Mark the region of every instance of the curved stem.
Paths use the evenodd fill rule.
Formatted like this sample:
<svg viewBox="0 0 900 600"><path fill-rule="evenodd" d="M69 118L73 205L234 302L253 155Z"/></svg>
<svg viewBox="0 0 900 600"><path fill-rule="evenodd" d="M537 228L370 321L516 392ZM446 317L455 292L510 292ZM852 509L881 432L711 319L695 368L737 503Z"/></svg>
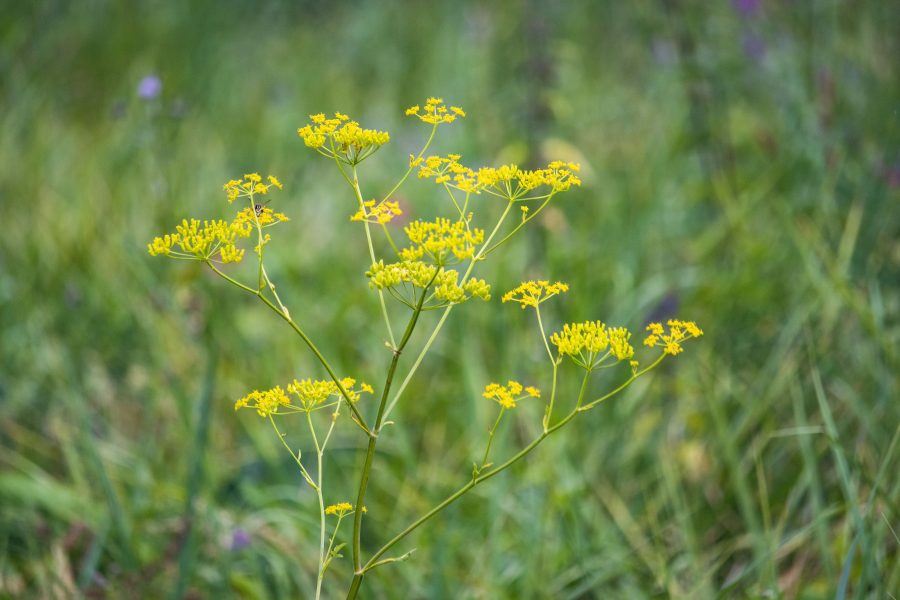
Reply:
<svg viewBox="0 0 900 600"><path fill-rule="evenodd" d="M489 431L489 437L481 464L473 475L474 477L488 466L488 459L495 433L500 423L502 417L505 411L505 407L501 406L500 411L496 420Z"/></svg>
<svg viewBox="0 0 900 600"><path fill-rule="evenodd" d="M450 313L455 305L451 303L445 310L425 344L392 399L385 412L385 419L391 413L427 353L433 344ZM497 223L477 254L472 258L468 267L458 285L463 285L471 273L475 265L483 257L484 252L508 215L513 203L509 202Z"/></svg>
<svg viewBox="0 0 900 600"><path fill-rule="evenodd" d="M254 290L240 283L226 275L212 264L207 262L210 268L219 275L231 283L257 297L286 322L301 338L325 369L338 388L354 416L357 424L371 437L374 433L365 425L365 419L351 400L349 395L340 380L324 357L312 341L289 315L281 311L278 307L262 294L262 290Z"/></svg>
<svg viewBox="0 0 900 600"><path fill-rule="evenodd" d="M396 347L396 344L389 316L388 315L383 290L377 290L382 314L388 334L390 343L392 348ZM349 180L354 191L361 210L365 211L364 201L359 183L356 165L353 165L351 173L353 178ZM375 264L376 261L369 220L363 220L367 243L371 264Z"/></svg>
<svg viewBox="0 0 900 600"><path fill-rule="evenodd" d="M355 507L352 543L352 551L354 570L358 572L361 567L361 530L364 501L378 437L384 420L386 403L396 369L402 352L408 342L418 320L429 287L437 274L437 270L434 276L424 288L405 330L404 334L399 344L394 350L392 359L389 367L373 429L368 444Z"/></svg>
<svg viewBox="0 0 900 600"><path fill-rule="evenodd" d="M585 393L590 374L589 370L584 377L576 406L564 419L543 433L515 455L502 464L486 473L474 477L467 483L410 525L381 547L370 559L363 568L361 572L357 571L348 593L347 600L356 598L364 574L370 569L374 567L381 556L400 541L477 485L493 477L511 466L530 453L545 439L551 434L562 427L574 418L577 414Z"/></svg>
<svg viewBox="0 0 900 600"><path fill-rule="evenodd" d="M414 160L415 161L410 161L410 166L407 171L394 187L382 198L381 202L383 202L391 197L397 190L402 185L412 172L414 168L413 163L422 157L432 141L437 130L437 124L434 124L431 132L425 144Z"/></svg>
<svg viewBox="0 0 900 600"><path fill-rule="evenodd" d="M489 248L484 252L484 256L486 256L498 248L508 240L530 221L536 217L547 205L553 197L554 193L550 193L546 198L542 204L529 216L523 220L511 231L493 246Z"/></svg>
<svg viewBox="0 0 900 600"><path fill-rule="evenodd" d="M284 446L298 465L304 478L309 485L315 489L317 488L317 484L313 480L299 458L290 447L284 438L284 436L278 428L271 414L269 416L269 420L277 435Z"/></svg>

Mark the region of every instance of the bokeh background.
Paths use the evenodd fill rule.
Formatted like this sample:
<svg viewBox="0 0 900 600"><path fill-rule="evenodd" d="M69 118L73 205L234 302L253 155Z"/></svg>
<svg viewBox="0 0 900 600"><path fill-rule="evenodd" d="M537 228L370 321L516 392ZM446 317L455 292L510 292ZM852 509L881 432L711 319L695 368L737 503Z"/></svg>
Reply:
<svg viewBox="0 0 900 600"><path fill-rule="evenodd" d="M2 3L0 18L0 598L304 598L315 569L316 502L264 421L250 412L234 414L233 401L249 390L323 373L296 337L266 308L193 264L150 258L145 243L186 217L225 218L224 181L250 171L278 174L286 186L272 204L292 217L270 245L271 271L286 303L340 371L379 384L388 359L376 303L363 275L368 256L358 225L347 221L355 202L332 165L305 147L295 133L310 113L340 110L393 138L361 171L367 197L385 192L420 145L427 127L403 117L403 109L433 94L466 108L469 117L441 130L434 151L462 153L467 164L539 164L554 157L582 162L584 186L561 196L541 221L480 269L496 299L457 308L397 411L376 457L364 543L369 552L467 479L495 412L479 392L487 381L515 378L549 387L542 347L529 314L499 303L499 295L527 277L567 280L573 291L548 305L549 326L594 318L639 329L650 319L675 315L698 321L707 335L628 392L578 420L513 469L480 487L399 545L416 551L408 562L379 569L365 580L366 598L886 598L900 591L898 400L900 277L900 10L894 1L735 0L422 2L41 0ZM350 500L363 453L361 437L346 422L338 431L329 457L330 501ZM508 456L539 432L540 409L524 406L498 437L496 456ZM399 194L409 216L430 216L448 208L432 184L412 180ZM326 587L336 598L350 574L345 557L330 572ZM430 313L412 344L418 348L437 317ZM571 391L578 373L564 369L563 391ZM297 447L310 448L299 426L290 433ZM479 208L487 218L498 209L485 198Z"/></svg>

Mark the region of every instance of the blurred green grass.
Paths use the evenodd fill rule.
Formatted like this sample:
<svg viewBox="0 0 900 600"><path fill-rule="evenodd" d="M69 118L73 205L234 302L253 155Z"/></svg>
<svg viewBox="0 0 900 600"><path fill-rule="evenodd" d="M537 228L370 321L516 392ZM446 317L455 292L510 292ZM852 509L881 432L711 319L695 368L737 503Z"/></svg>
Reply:
<svg viewBox="0 0 900 600"><path fill-rule="evenodd" d="M287 189L275 202L292 217L273 244L272 272L288 305L340 371L377 382L386 362L376 307L365 287L365 247L346 219L354 204L330 165L303 147L294 132L312 112L339 110L392 133L392 143L363 169L366 196L385 190L420 142L422 129L402 119L402 108L440 94L470 114L437 141L436 152L459 151L470 164L569 158L583 162L585 186L562 197L538 227L516 240L480 273L500 292L533 275L568 281L573 290L554 306L551 323L596 318L637 328L668 310L701 323L707 335L674 363L572 427L522 464L475 491L403 543L418 549L410 562L378 570L366 580L368 597L527 598L693 597L882 598L900 589L897 458L900 278L899 10L889 2L570 2L425 3L271 2L6 3L0 10L0 447L0 589L1 597L300 597L314 572L315 502L266 428L250 415L233 415L232 402L247 390L321 372L301 346L264 308L193 267L149 258L144 244L184 216L224 216L222 182L249 170L278 174ZM492 378L546 379L534 325L519 311L495 303L458 309L408 392L376 460L364 546L372 549L465 480L492 414L477 392ZM359 439L349 427L338 431L330 463L334 501L350 497L361 456ZM444 209L432 186L414 180L400 194L410 215ZM497 456L510 454L536 433L540 415L524 413L497 443ZM136 96L138 81L158 74L163 93L151 101ZM329 582L349 576L346 559L338 564Z"/></svg>

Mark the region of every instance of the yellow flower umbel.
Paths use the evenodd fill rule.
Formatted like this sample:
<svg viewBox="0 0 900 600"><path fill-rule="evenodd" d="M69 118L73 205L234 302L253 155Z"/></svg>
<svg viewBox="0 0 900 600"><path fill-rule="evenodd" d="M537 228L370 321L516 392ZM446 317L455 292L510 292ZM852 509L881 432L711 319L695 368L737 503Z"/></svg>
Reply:
<svg viewBox="0 0 900 600"><path fill-rule="evenodd" d="M242 408L248 408L255 409L260 416L267 417L273 414L277 414L281 407L293 408L289 399L282 388L278 386L269 390L263 391L254 390L244 397L238 400L235 404L235 410Z"/></svg>
<svg viewBox="0 0 900 600"><path fill-rule="evenodd" d="M341 161L349 165L356 165L372 154L389 141L390 137L388 132L361 128L358 122L352 120L346 115L336 112L333 118L326 118L324 114L310 115L311 123L298 129L298 134L307 146L314 149L324 156Z"/></svg>
<svg viewBox="0 0 900 600"><path fill-rule="evenodd" d="M577 163L565 163L561 161L553 161L544 169L524 170L513 164L496 167L482 167L476 171L459 163L460 155L451 154L446 157L433 156L413 161L412 166L419 167L418 177L423 178L433 178L435 182L470 193L485 192L512 201L521 201L545 199L553 194L567 190L573 186L581 186L581 181L576 174L581 168Z"/></svg>
<svg viewBox="0 0 900 600"><path fill-rule="evenodd" d="M541 303L554 296L568 291L569 287L566 283L556 282L552 284L548 281L526 281L519 285L519 286L503 295L502 302L514 301L519 303L522 309L529 307L537 307Z"/></svg>
<svg viewBox="0 0 900 600"><path fill-rule="evenodd" d="M243 175L243 178L227 182L223 187L226 193L229 203L240 197L252 198L256 195L266 195L272 187L280 190L284 188L281 183L275 176L269 175L267 178L268 183L263 183L261 175L257 173L251 173Z"/></svg>
<svg viewBox="0 0 900 600"><path fill-rule="evenodd" d="M265 391L255 390L239 400L235 404L235 410L242 408L249 408L256 409L259 415L265 417L276 414L286 414L300 412L308 412L332 406L343 397L335 381L308 380L295 380L287 385L287 395L280 385ZM363 383L356 389L356 380L352 378L344 378L339 381L352 402L358 401L363 392L372 394L374 390L370 385ZM299 405L293 403L288 393L299 398ZM326 402L333 397L334 401Z"/></svg>
<svg viewBox="0 0 900 600"><path fill-rule="evenodd" d="M459 272L418 261L405 261L389 264L379 261L366 274L370 281L370 287L381 290L387 289L396 299L414 309L420 293L415 290L432 290L432 294L423 301L423 310L430 310L464 302L473 297L478 297L485 301L490 300L490 285L483 280L475 278L467 279L463 285L458 284Z"/></svg>
<svg viewBox="0 0 900 600"><path fill-rule="evenodd" d="M391 221L394 217L403 214L398 203L393 201L385 200L378 202L374 200L370 200L363 203L363 207L350 217L350 221L363 221L374 224L385 224Z"/></svg>
<svg viewBox="0 0 900 600"><path fill-rule="evenodd" d="M540 398L540 390L532 386L524 387L517 381L509 380L505 386L497 383L491 383L486 386L482 396L488 399L495 400L500 406L506 409L511 409L517 407L517 402L525 398L531 397Z"/></svg>
<svg viewBox="0 0 900 600"><path fill-rule="evenodd" d="M413 221L404 229L412 245L400 251L401 258L406 261L415 261L426 255L437 265L454 264L474 256L475 247L484 241L484 230L476 228L469 229L467 222L463 221L452 222L445 218L437 218L434 222Z"/></svg>
<svg viewBox="0 0 900 600"><path fill-rule="evenodd" d="M674 356L683 351L681 343L689 339L699 337L703 335L703 331L692 321L684 321L673 319L667 321L668 329L668 333L661 323L650 323L646 329L651 333L644 340L644 345L651 347L662 346L664 354Z"/></svg>
<svg viewBox="0 0 900 600"><path fill-rule="evenodd" d="M208 221L186 220L176 227L176 232L156 237L148 246L149 255L153 256L162 255L174 258L198 260L206 262L213 260L218 252L220 262L225 263L240 262L245 251L235 246L236 238L249 236L250 230L235 222L229 223L223 220Z"/></svg>
<svg viewBox="0 0 900 600"><path fill-rule="evenodd" d="M616 362L630 359L634 354L634 350L629 341L631 334L625 327L609 327L600 321L588 321L582 323L566 324L562 331L552 334L549 341L557 347L560 356L567 355L580 367L590 370L603 366L610 366L615 363L602 364L609 358L613 358Z"/></svg>
<svg viewBox="0 0 900 600"><path fill-rule="evenodd" d="M407 109L405 114L408 116L415 116L424 122L436 125L443 123L452 123L458 117L466 117L465 113L461 108L454 106L446 107L442 98L431 97L427 99L423 108L417 105Z"/></svg>

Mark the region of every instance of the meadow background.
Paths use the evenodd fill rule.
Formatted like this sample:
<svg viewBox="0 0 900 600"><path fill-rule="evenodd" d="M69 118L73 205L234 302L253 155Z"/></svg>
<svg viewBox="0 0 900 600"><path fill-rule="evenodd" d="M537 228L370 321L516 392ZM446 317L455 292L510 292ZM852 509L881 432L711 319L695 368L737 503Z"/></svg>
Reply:
<svg viewBox="0 0 900 600"><path fill-rule="evenodd" d="M232 406L248 390L322 373L296 337L268 309L194 265L148 257L145 243L186 216L226 218L223 182L249 171L277 174L286 186L272 204L292 217L270 246L272 271L286 304L339 370L378 384L387 360L375 297L366 287L366 245L351 215L355 201L332 165L305 147L295 133L311 113L339 110L392 134L392 142L362 167L364 195L379 196L401 171L427 128L402 116L403 109L433 94L465 108L469 117L441 131L434 152L460 152L467 164L538 163L557 157L582 162L584 186L561 196L542 220L481 268L496 299L458 308L401 404L376 456L364 547L371 550L466 480L495 412L479 392L487 381L514 377L549 387L542 347L529 314L499 302L500 294L527 277L569 281L572 291L547 307L551 329L566 321L601 319L638 330L650 319L675 315L699 322L707 335L627 393L579 419L520 464L480 487L400 545L417 550L409 562L376 570L365 581L366 598L900 598L900 400L900 76L900 8L892 1L570 1L426 2L41 0L0 5L0 598L299 598L315 571L316 501L263 421ZM351 498L364 440L344 425L329 456L333 501ZM498 439L496 456L509 455L537 433L541 415L526 406ZM433 184L411 180L399 196L410 216L433 215L444 203ZM346 557L325 582L332 591L349 576ZM147 76L159 77L160 90L138 89ZM418 346L436 317L430 314L412 344Z"/></svg>

